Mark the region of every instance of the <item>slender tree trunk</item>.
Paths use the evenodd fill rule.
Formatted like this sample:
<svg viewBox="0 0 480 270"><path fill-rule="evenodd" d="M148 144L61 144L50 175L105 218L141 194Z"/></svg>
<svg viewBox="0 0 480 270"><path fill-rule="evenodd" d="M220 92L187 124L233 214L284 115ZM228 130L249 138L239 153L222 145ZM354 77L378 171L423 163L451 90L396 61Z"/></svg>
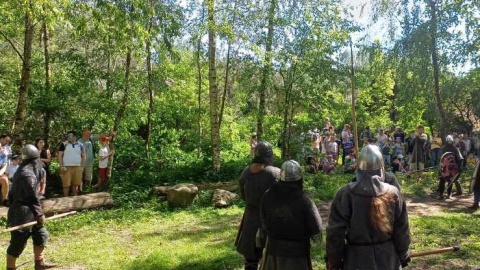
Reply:
<svg viewBox="0 0 480 270"><path fill-rule="evenodd" d="M352 105L352 118L354 129L354 149L355 155L358 155L358 150L360 149L358 137L358 127L355 107L356 109L355 84L355 76L354 61L353 48L353 44L351 40L350 39L350 44L351 64L351 85Z"/></svg>
<svg viewBox="0 0 480 270"><path fill-rule="evenodd" d="M277 3L277 0L271 0L269 11L268 24L268 28L266 44L266 49L265 54L263 71L260 88L260 96L258 113L257 124L257 136L259 141L263 140L263 127L264 117L266 113L266 95L268 84L271 68L271 56L273 40L274 23L275 15L275 11Z"/></svg>
<svg viewBox="0 0 480 270"><path fill-rule="evenodd" d="M230 66L231 58L231 51L232 43L230 38L228 39L227 52L226 61L225 76L223 93L222 97L220 113L219 118L219 126L221 129L221 125L223 117L226 98L229 86L230 86L229 81ZM234 13L232 21L232 28L235 27L236 19L236 1L234 7L233 11Z"/></svg>
<svg viewBox="0 0 480 270"><path fill-rule="evenodd" d="M218 111L218 88L217 84L216 63L216 34L214 14L215 9L214 0L207 0L208 19L209 57L209 88L210 110L211 137L212 157L213 167L215 171L220 171L220 133Z"/></svg>
<svg viewBox="0 0 480 270"><path fill-rule="evenodd" d="M125 113L128 104L130 87L129 89L129 83L131 64L131 49L129 48L126 55L125 71L124 80L125 78L124 94L119 108L116 115L114 122L113 131L118 134L119 127ZM112 168L114 158L114 154L109 158L108 167L108 178L111 178ZM110 141L110 146L109 144L111 150L115 150L115 136Z"/></svg>
<svg viewBox="0 0 480 270"><path fill-rule="evenodd" d="M197 121L198 127L198 138L197 142L199 144L197 145L198 155L200 157L202 150L201 148L202 144L203 131L202 126L202 75L201 54L201 38L199 37L197 41L197 49L196 58L197 72L198 99L198 117Z"/></svg>
<svg viewBox="0 0 480 270"><path fill-rule="evenodd" d="M440 129L441 137L445 138L447 134L446 127L446 118L445 113L443 107L439 84L439 73L440 73L438 60L437 49L437 22L436 1L429 0L431 15L430 27L431 43L431 48L432 61L434 76L434 94L437 108L440 118Z"/></svg>
<svg viewBox="0 0 480 270"><path fill-rule="evenodd" d="M146 61L147 67L147 77L148 85L147 85L149 96L149 107L148 111L147 120L148 121L147 126L146 143L145 143L147 159L151 158L150 157L150 146L152 127L152 120L154 105L154 91L152 83L152 73L151 58L151 54L150 41L148 41L146 45L147 57Z"/></svg>
<svg viewBox="0 0 480 270"><path fill-rule="evenodd" d="M16 147L20 147L22 143L24 125L27 111L28 101L28 89L30 80L31 68L31 55L33 38L34 30L34 25L31 17L28 10L27 12L26 10L24 20L25 20L24 47L22 68L20 84L18 92L19 92L13 127L12 126L14 143Z"/></svg>
<svg viewBox="0 0 480 270"><path fill-rule="evenodd" d="M49 38L47 26L45 20L42 25L43 33L44 52L45 64L45 93L48 94L44 96L48 96L49 91L51 91L50 67L49 50ZM45 142L48 142L50 132L51 116L52 118L51 112L52 111L47 108L44 112L44 129L43 127L44 134L44 138Z"/></svg>
<svg viewBox="0 0 480 270"><path fill-rule="evenodd" d="M286 160L288 151L289 138L291 130L288 128L290 127L289 123L290 123L288 115L289 115L290 97L291 89L289 86L286 90L284 104L285 108L284 110L283 129L281 137L282 146L281 147L281 156L282 160Z"/></svg>
<svg viewBox="0 0 480 270"><path fill-rule="evenodd" d="M106 86L106 92L108 97L113 98L113 92L111 88L111 53L110 49L111 47L111 41L110 36L108 36L108 40L107 57L107 67Z"/></svg>

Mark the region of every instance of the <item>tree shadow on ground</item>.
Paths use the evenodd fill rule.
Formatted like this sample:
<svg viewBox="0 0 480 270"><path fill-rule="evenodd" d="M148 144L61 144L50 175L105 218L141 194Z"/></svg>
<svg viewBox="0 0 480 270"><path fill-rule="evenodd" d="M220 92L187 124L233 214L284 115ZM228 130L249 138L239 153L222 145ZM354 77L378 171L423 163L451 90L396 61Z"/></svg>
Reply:
<svg viewBox="0 0 480 270"><path fill-rule="evenodd" d="M214 257L210 256L195 256L195 254L190 255L186 254L176 258L168 257L160 251L156 251L144 256L134 259L124 267L121 269L130 270L192 270L233 269L238 269L242 264L242 257L232 249L229 251L224 251ZM210 249L215 248L213 244L205 248ZM221 249L221 246L216 247ZM208 253L207 249L206 253Z"/></svg>

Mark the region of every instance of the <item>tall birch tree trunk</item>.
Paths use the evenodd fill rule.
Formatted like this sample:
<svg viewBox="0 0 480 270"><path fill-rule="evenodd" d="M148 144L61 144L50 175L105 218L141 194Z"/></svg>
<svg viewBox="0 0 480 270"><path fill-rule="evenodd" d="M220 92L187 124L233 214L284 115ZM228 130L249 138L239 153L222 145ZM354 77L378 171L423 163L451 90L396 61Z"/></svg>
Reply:
<svg viewBox="0 0 480 270"><path fill-rule="evenodd" d="M261 141L264 133L263 126L264 118L266 111L266 95L270 73L271 73L271 56L273 40L274 23L275 15L275 11L277 3L277 0L271 0L269 11L268 20L268 28L266 44L266 49L265 54L263 71L260 88L260 96L258 113L257 122L257 137L259 141Z"/></svg>
<svg viewBox="0 0 480 270"><path fill-rule="evenodd" d="M209 57L209 89L210 111L211 139L212 157L213 167L215 171L220 171L220 132L218 110L218 88L217 84L216 63L216 46L215 21L214 17L215 5L214 0L207 0L208 26L208 35L209 45L208 49Z"/></svg>

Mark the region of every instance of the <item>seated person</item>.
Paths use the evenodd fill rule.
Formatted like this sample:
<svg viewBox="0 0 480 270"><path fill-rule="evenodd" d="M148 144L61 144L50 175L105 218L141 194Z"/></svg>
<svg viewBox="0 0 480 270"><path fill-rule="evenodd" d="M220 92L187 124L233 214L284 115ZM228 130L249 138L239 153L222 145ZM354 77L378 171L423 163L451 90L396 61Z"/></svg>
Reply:
<svg viewBox="0 0 480 270"><path fill-rule="evenodd" d="M466 163L467 161L467 166L471 168L474 168L476 164L476 160L477 161L473 153L469 153L467 159Z"/></svg>
<svg viewBox="0 0 480 270"><path fill-rule="evenodd" d="M345 163L343 167L344 171L344 173L354 173L356 169L356 162L355 155L351 154L345 158Z"/></svg>
<svg viewBox="0 0 480 270"><path fill-rule="evenodd" d="M308 173L315 174L317 172L317 168L316 159L314 156L307 156L306 161L306 170L304 170Z"/></svg>
<svg viewBox="0 0 480 270"><path fill-rule="evenodd" d="M332 155L329 154L324 160L323 163L323 172L327 174L332 174L334 171L334 164L335 162Z"/></svg>
<svg viewBox="0 0 480 270"><path fill-rule="evenodd" d="M402 164L403 155L400 154L400 155L395 156L392 163L392 173L394 173L399 172L399 171L403 173L406 172L406 171Z"/></svg>

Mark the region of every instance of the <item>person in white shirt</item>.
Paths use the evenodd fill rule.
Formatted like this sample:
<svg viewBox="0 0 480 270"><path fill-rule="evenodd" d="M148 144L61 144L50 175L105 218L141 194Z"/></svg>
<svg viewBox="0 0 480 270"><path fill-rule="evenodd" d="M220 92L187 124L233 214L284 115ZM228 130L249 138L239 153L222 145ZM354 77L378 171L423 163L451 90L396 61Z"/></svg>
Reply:
<svg viewBox="0 0 480 270"><path fill-rule="evenodd" d="M100 150L99 151L99 175L98 182L95 188L99 189L103 188L103 186L106 181L107 176L108 158L113 155L114 151L109 150L109 138L106 136L102 136L101 139L102 146Z"/></svg>
<svg viewBox="0 0 480 270"><path fill-rule="evenodd" d="M84 146L76 140L76 135L74 131L67 132L66 140L67 140L61 143L59 150L58 159L60 167L62 180L63 190L63 194L66 198L69 194L70 186L72 187L72 195L76 196L82 181L83 168L82 165L86 160Z"/></svg>
<svg viewBox="0 0 480 270"><path fill-rule="evenodd" d="M7 174L9 180L11 180L13 177L19 166L20 160L18 155L13 155L11 159L10 165L7 168L5 172L5 174Z"/></svg>

